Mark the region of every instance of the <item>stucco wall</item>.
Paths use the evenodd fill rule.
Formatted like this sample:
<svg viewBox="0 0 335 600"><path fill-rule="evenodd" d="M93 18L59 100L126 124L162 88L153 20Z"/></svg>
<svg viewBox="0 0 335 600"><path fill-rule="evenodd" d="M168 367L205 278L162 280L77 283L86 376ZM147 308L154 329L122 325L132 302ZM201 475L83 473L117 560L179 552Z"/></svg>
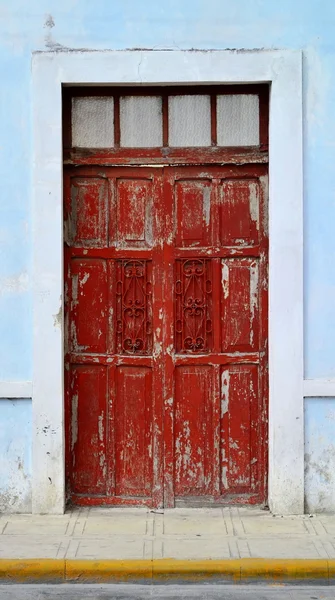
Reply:
<svg viewBox="0 0 335 600"><path fill-rule="evenodd" d="M0 512L31 512L31 401L23 399L14 400L1 399L0 418L1 418L0 439Z"/></svg>
<svg viewBox="0 0 335 600"><path fill-rule="evenodd" d="M309 398L305 400L305 508L306 512L327 512L335 507L334 465L335 459L335 398Z"/></svg>
<svg viewBox="0 0 335 600"><path fill-rule="evenodd" d="M0 221L0 381L26 381L32 378L31 350L32 340L31 272L31 170L32 166L31 105L31 53L38 50L68 51L74 49L170 48L176 49L273 48L303 49L304 55L305 282L305 376L310 379L335 377L333 342L335 335L334 291L335 281L333 234L335 211L333 176L335 157L335 44L333 32L335 5L328 0L284 0L280 3L270 0L169 0L163 3L152 0L97 1L81 0L31 0L0 3L0 164L1 186ZM332 491L335 481L335 441L324 404L332 401L306 400L306 450L310 466L320 459L320 447L324 448L330 461L329 478L321 483L317 471L309 466L306 481L307 504L310 511L317 509L335 509L335 499ZM14 426L15 420L27 422L25 418L30 409L29 399L18 401L15 406L15 418L6 400L0 400L1 435L6 434L10 447L17 448L18 460L22 462L30 453L30 429ZM28 487L24 487L21 473L14 460L3 461L0 477L0 493L4 497L11 489L12 509L27 510ZM321 504L318 490L324 494ZM322 440L315 444L316 435Z"/></svg>

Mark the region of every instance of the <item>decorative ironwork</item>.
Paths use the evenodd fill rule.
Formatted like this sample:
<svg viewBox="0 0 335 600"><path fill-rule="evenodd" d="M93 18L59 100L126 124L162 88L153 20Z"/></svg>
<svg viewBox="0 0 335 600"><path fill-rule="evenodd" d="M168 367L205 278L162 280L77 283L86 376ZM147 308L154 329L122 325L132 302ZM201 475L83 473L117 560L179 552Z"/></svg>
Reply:
<svg viewBox="0 0 335 600"><path fill-rule="evenodd" d="M129 260L124 260L117 263L116 301L117 311L116 327L117 341L117 349L119 354L136 354L143 355L150 354L152 350L152 317L151 294L151 261Z"/></svg>
<svg viewBox="0 0 335 600"><path fill-rule="evenodd" d="M188 353L206 353L210 351L212 342L212 276L211 261L208 259L190 259L176 262L176 322L175 326L176 336L176 351Z"/></svg>

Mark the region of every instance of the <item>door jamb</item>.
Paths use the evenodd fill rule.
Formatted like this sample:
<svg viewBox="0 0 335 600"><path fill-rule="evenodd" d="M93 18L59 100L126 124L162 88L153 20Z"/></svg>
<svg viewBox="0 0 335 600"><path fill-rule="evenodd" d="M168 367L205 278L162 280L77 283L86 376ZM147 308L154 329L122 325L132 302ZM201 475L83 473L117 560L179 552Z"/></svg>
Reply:
<svg viewBox="0 0 335 600"><path fill-rule="evenodd" d="M34 321L33 346L33 458L32 497L33 513L63 514L65 507L64 419L63 384L63 245L62 184L62 85L141 85L270 83L269 168L269 475L269 504L272 512L284 514L303 514L304 490L303 362L303 184L302 155L302 56L300 51L167 51L135 51L62 52L38 52L33 55L33 149L34 171L33 194L33 299Z"/></svg>

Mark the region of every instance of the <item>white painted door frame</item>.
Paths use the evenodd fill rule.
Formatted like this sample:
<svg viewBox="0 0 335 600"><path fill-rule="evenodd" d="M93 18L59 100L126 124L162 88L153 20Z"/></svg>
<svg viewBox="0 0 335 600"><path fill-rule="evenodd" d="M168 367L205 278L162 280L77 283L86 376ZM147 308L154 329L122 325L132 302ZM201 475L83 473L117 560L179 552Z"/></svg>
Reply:
<svg viewBox="0 0 335 600"><path fill-rule="evenodd" d="M269 166L269 473L269 506L274 513L303 513L304 489L303 363L303 197L302 180L302 67L301 51L99 51L94 52L74 52L36 53L33 57L34 186L33 223L34 250L33 267L34 330L33 383L33 465L32 488L33 513L63 513L65 505L63 367L63 268L62 112L61 89L64 84L92 85L193 84L271 83L269 138L270 157Z"/></svg>

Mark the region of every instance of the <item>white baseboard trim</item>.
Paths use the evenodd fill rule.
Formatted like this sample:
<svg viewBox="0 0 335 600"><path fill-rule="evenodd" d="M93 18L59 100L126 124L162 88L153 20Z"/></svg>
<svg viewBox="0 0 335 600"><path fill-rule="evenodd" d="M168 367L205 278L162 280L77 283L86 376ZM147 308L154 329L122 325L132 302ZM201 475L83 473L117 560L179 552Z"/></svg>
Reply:
<svg viewBox="0 0 335 600"><path fill-rule="evenodd" d="M303 389L304 397L335 397L335 379L305 379L303 383ZM15 398L32 398L32 381L0 381L0 399Z"/></svg>
<svg viewBox="0 0 335 600"><path fill-rule="evenodd" d="M0 381L0 399L16 398L20 398L28 399L32 398L32 381Z"/></svg>
<svg viewBox="0 0 335 600"><path fill-rule="evenodd" d="M335 397L335 379L305 379L303 385L304 397Z"/></svg>

